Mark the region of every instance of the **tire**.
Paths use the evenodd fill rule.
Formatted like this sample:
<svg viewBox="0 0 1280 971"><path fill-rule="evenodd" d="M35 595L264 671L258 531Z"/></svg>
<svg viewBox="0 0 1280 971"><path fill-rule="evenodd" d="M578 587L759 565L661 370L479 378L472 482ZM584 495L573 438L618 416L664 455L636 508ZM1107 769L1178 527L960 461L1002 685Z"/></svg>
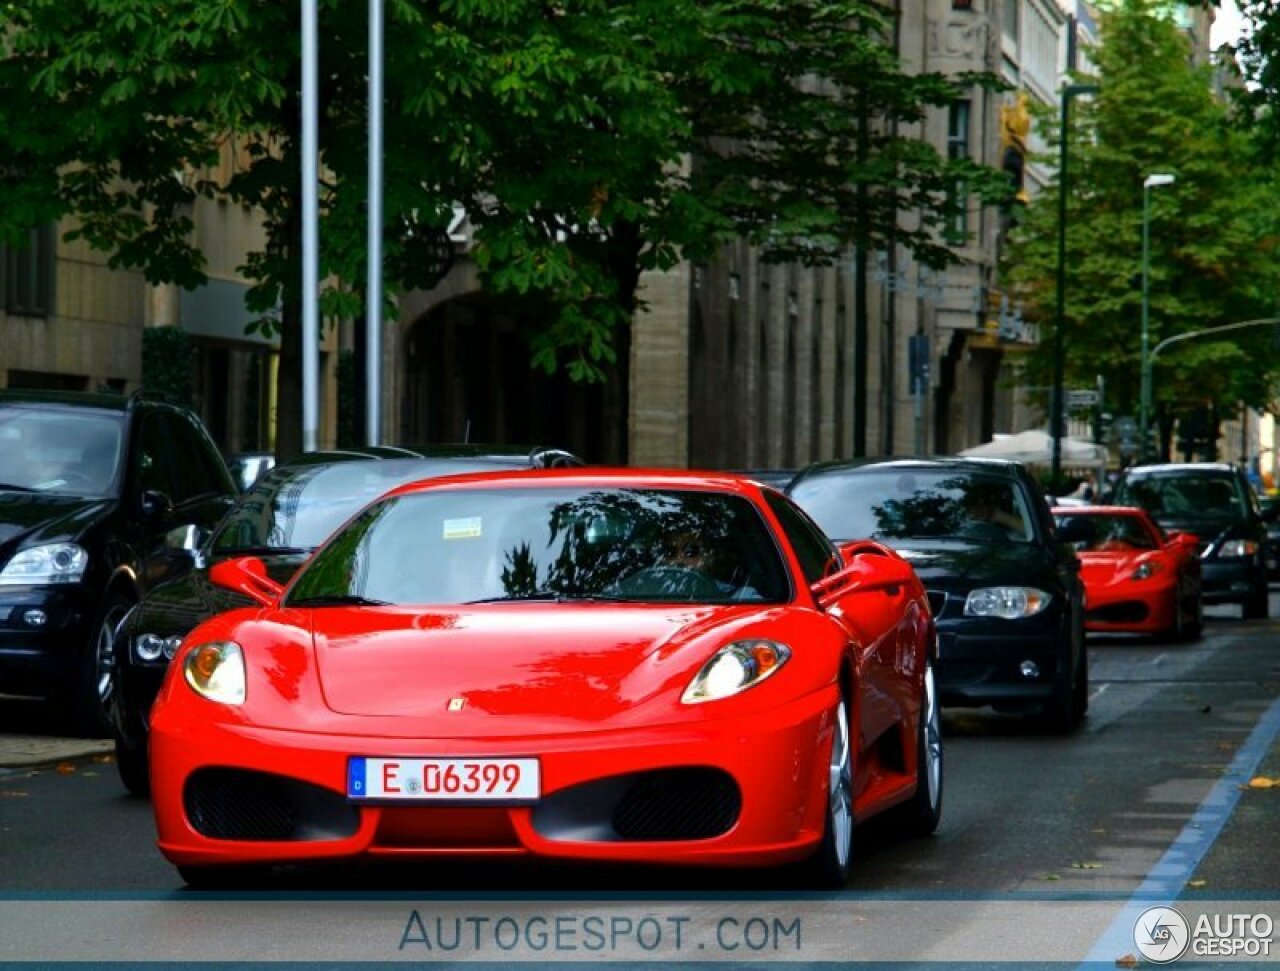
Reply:
<svg viewBox="0 0 1280 971"><path fill-rule="evenodd" d="M146 749L126 743L117 733L115 740L115 755L118 774L124 786L131 795L142 798L150 796L149 767Z"/></svg>
<svg viewBox="0 0 1280 971"><path fill-rule="evenodd" d="M912 798L901 806L898 812L898 821L905 834L920 837L931 835L937 828L941 819L943 800L944 766L940 711L932 658L928 658L926 663L920 715L917 732L917 788Z"/></svg>
<svg viewBox="0 0 1280 971"><path fill-rule="evenodd" d="M1248 620L1269 619L1269 592L1267 583L1264 578L1261 582L1255 583L1255 589L1248 599L1243 603L1243 617Z"/></svg>
<svg viewBox="0 0 1280 971"><path fill-rule="evenodd" d="M1197 590L1192 607L1193 615L1191 620L1182 624L1179 640L1188 643L1196 641L1201 637L1203 630L1203 601Z"/></svg>
<svg viewBox="0 0 1280 971"><path fill-rule="evenodd" d="M828 765L827 802L823 838L816 851L804 864L802 870L802 882L822 889L841 889L848 883L852 855L854 822L852 796L853 755L848 702L842 688L838 704L836 723Z"/></svg>
<svg viewBox="0 0 1280 971"><path fill-rule="evenodd" d="M108 594L89 641L83 650L79 665L66 699L71 721L79 732L94 737L110 737L113 725L110 716L111 696L116 687L115 674L116 663L114 642L116 630L132 608L134 602L118 592Z"/></svg>
<svg viewBox="0 0 1280 971"><path fill-rule="evenodd" d="M1068 735L1075 732L1084 718L1088 708L1088 657L1082 629L1075 640L1079 647L1079 657L1068 680L1060 686L1056 696L1044 705L1041 716L1048 730L1055 734Z"/></svg>

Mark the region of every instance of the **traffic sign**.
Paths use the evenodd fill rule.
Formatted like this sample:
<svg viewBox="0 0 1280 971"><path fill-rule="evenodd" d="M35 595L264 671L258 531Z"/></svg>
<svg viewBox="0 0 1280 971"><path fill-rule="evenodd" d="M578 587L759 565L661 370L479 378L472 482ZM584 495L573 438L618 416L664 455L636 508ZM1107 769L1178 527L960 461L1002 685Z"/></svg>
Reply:
<svg viewBox="0 0 1280 971"><path fill-rule="evenodd" d="M1068 408L1077 409L1096 407L1100 402L1100 396L1098 391L1093 389L1069 389L1066 393L1066 404Z"/></svg>

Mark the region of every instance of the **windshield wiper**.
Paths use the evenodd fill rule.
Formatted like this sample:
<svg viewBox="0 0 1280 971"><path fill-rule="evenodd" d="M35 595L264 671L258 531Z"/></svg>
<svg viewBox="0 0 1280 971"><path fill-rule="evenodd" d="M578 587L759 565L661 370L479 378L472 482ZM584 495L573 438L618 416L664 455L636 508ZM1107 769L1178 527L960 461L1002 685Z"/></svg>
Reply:
<svg viewBox="0 0 1280 971"><path fill-rule="evenodd" d="M358 606L389 606L391 602L350 594L333 594L291 599L287 605L293 607Z"/></svg>

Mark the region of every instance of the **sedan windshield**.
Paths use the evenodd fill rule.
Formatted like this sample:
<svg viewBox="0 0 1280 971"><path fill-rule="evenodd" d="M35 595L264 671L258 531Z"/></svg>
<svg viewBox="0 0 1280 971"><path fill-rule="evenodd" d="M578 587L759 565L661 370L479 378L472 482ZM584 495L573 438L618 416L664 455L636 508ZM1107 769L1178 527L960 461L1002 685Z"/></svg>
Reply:
<svg viewBox="0 0 1280 971"><path fill-rule="evenodd" d="M604 600L630 602L781 602L791 596L787 573L772 534L753 505L745 497L712 492L600 487L592 488L538 487L534 488L433 490L383 499L359 515L325 545L294 582L285 600L290 605L320 604L353 597L393 604L431 605L507 601Z"/></svg>
<svg viewBox="0 0 1280 971"><path fill-rule="evenodd" d="M1080 552L1128 552L1157 549L1161 544L1160 538L1152 534L1144 522L1136 516L1121 514L1068 514L1056 516L1059 528L1073 520L1083 520L1092 525L1091 538L1074 543L1074 548Z"/></svg>
<svg viewBox="0 0 1280 971"><path fill-rule="evenodd" d="M792 491L792 498L804 508L829 536L841 540L876 538L882 539L949 538L974 540L1030 542L1034 536L1033 518L1022 492L1006 478L942 469L901 468L868 470L852 474L834 474L803 479Z"/></svg>
<svg viewBox="0 0 1280 971"><path fill-rule="evenodd" d="M120 466L123 416L6 405L0 409L0 489L9 491L65 494L88 497L112 495Z"/></svg>
<svg viewBox="0 0 1280 971"><path fill-rule="evenodd" d="M1176 474L1135 476L1121 483L1115 495L1115 504L1139 506L1155 517L1216 518L1243 518L1246 514L1246 499L1231 475L1214 473L1174 473Z"/></svg>

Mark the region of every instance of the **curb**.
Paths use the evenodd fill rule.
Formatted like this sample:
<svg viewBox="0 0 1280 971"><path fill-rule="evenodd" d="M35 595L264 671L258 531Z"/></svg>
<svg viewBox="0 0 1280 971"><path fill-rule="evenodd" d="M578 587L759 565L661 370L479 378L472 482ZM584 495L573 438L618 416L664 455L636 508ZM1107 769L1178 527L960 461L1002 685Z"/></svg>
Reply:
<svg viewBox="0 0 1280 971"><path fill-rule="evenodd" d="M72 739L35 736L6 735L0 737L0 770L30 768L114 751L114 742L110 739Z"/></svg>

